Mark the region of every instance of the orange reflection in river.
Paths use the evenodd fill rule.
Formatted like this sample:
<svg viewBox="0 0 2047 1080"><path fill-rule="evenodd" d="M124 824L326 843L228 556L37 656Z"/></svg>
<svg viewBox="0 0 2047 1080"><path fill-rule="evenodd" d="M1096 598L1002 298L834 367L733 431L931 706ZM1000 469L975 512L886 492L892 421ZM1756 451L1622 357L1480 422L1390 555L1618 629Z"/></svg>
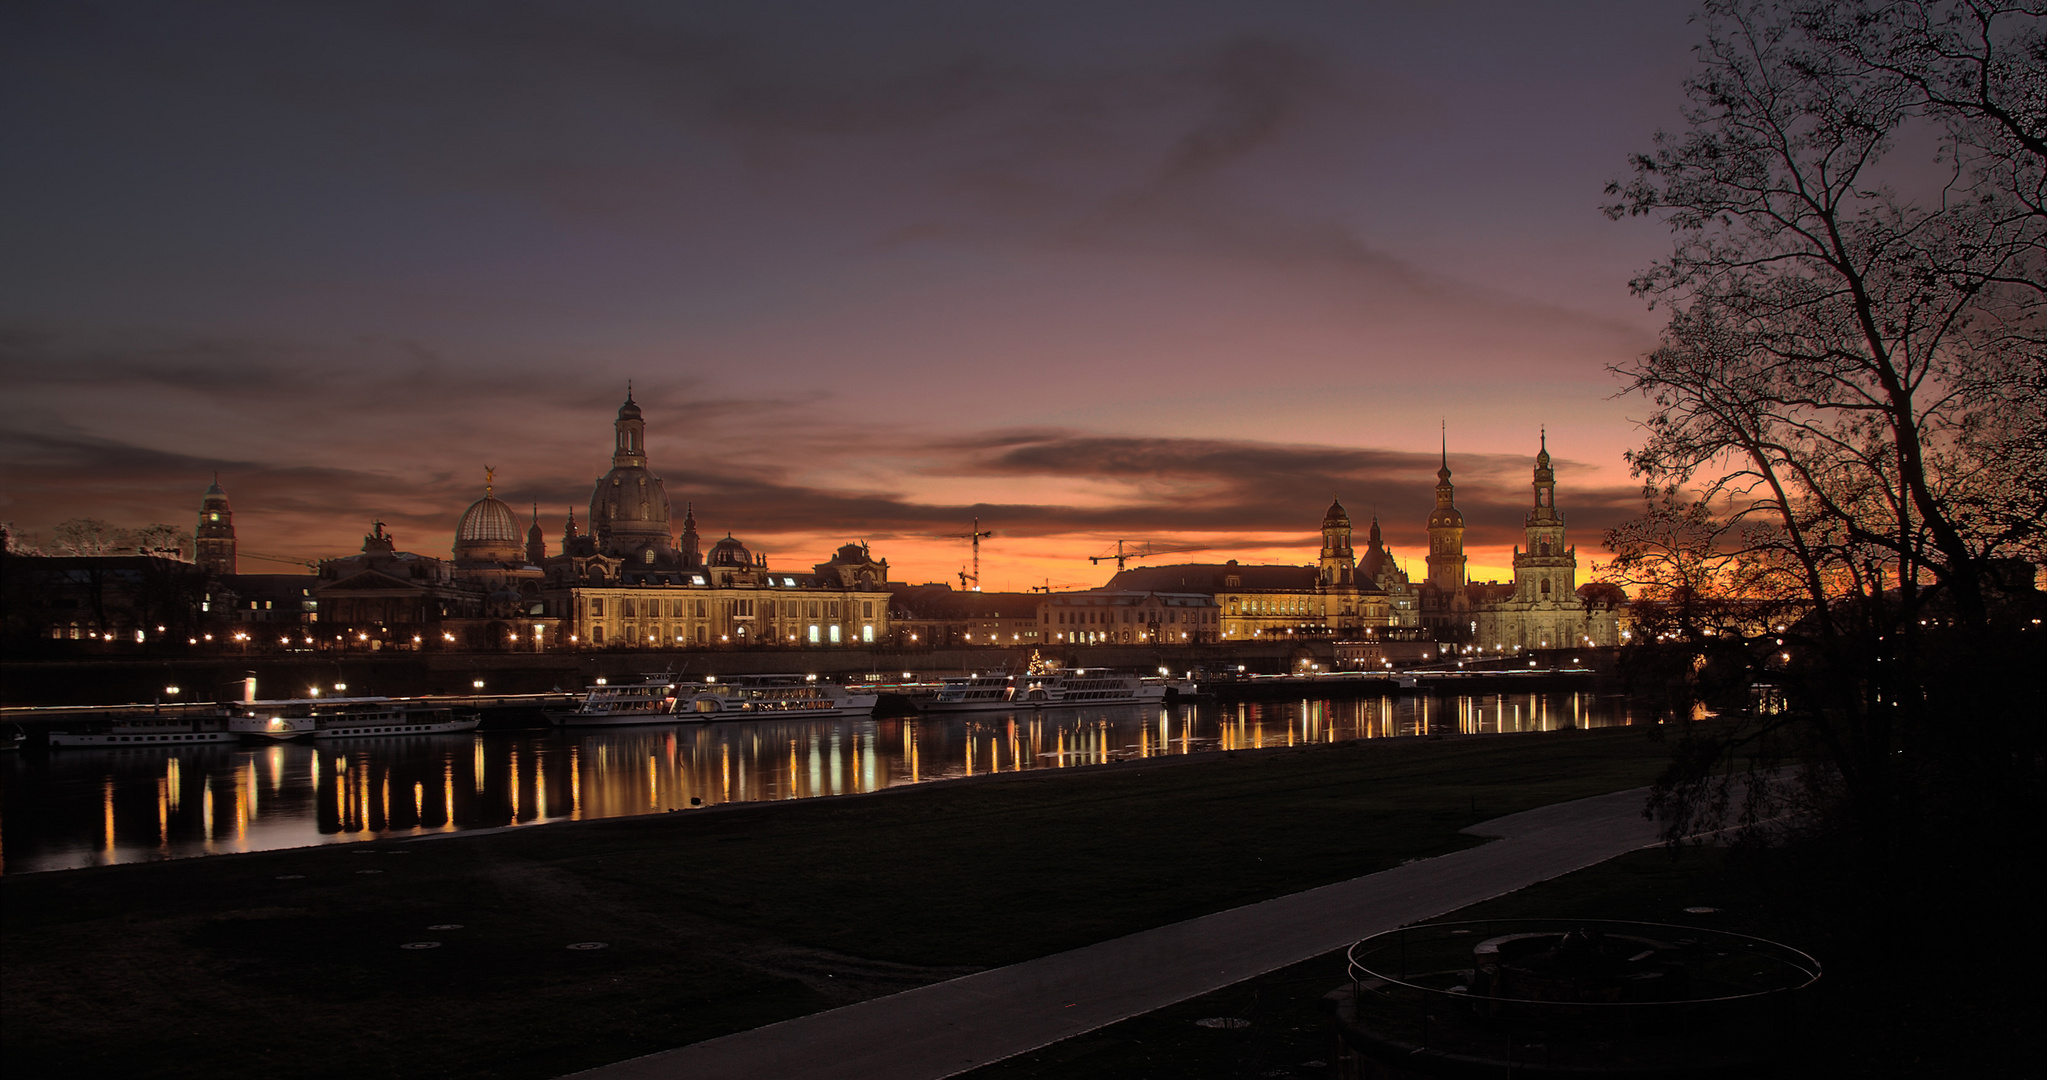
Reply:
<svg viewBox="0 0 2047 1080"><path fill-rule="evenodd" d="M1443 698L1425 696L1144 708L1131 707L983 714L976 718L727 722L568 732L541 730L350 741L345 750L308 744L61 750L28 767L22 754L5 763L4 849L11 872L545 822L677 811L701 805L863 793L903 784L989 773L1086 766L1148 757L1430 734L1482 734L1620 725L1631 720L1625 702L1582 694L1522 694Z"/></svg>

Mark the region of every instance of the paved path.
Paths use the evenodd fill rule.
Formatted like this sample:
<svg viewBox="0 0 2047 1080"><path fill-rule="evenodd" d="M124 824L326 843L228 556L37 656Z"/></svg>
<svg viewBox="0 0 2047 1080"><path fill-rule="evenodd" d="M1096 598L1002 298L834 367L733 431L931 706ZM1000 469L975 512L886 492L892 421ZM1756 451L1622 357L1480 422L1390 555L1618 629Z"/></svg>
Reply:
<svg viewBox="0 0 2047 1080"><path fill-rule="evenodd" d="M1655 825L1643 818L1644 788L1530 810L1472 826L1466 833L1499 838L1492 843L1335 884L576 1074L582 1080L716 1080L781 1076L801 1080L936 1080L1136 1016L1337 949L1373 934L1432 917L1655 843Z"/></svg>

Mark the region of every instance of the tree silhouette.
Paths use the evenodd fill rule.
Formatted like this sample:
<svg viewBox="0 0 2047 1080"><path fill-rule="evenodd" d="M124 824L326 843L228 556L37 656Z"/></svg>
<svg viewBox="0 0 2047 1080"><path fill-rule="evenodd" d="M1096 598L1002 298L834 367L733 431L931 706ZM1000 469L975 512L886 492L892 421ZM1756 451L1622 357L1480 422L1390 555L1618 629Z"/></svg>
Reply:
<svg viewBox="0 0 2047 1080"><path fill-rule="evenodd" d="M1654 407L1630 465L1663 501L1688 493L1643 520L1689 521L1693 534L1659 552L1649 526L1612 537L1624 565L1676 581L1714 566L1743 572L1706 578L1726 605L1797 598L1802 614L1771 652L1795 687L1791 715L1816 742L1863 837L1885 849L1964 803L1988 812L2016 812L2039 796L2041 764L2037 726L2007 720L2024 692L2012 682L2040 652L2029 564L2042 560L2047 513L2047 4L1998 0L1927 2L1713 0L1704 6L1700 69L1686 84L1685 127L1632 159L1633 179L1609 185L1609 215L1661 217L1676 235L1672 255L1635 278L1634 291L1671 312L1659 349L1614 370ZM1697 782L1704 755L1693 752L1669 785ZM1955 748L1956 741L1995 744L1988 752ZM1969 739L1950 737L1966 716Z"/></svg>

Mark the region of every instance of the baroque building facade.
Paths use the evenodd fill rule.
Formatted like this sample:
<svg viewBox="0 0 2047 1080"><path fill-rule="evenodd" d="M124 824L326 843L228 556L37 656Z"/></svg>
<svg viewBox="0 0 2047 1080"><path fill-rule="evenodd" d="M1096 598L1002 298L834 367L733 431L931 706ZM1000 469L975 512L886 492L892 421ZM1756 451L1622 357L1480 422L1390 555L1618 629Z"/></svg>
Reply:
<svg viewBox="0 0 2047 1080"><path fill-rule="evenodd" d="M1589 585L1582 591L1577 585L1575 547L1566 543L1564 517L1555 504L1555 476L1544 433L1535 463L1532 482L1533 502L1524 519L1524 546L1514 548L1514 587L1507 595L1490 597L1474 609L1475 643L1493 650L1542 649L1612 646L1620 644L1620 614L1610 589Z"/></svg>
<svg viewBox="0 0 2047 1080"><path fill-rule="evenodd" d="M1333 500L1321 522L1322 545L1315 565L1240 565L1235 559L1221 564L1185 564L1120 570L1104 589L1125 592L1205 595L1213 601L1215 621L1199 639L1223 643L1309 637L1352 637L1420 626L1422 595L1386 547L1377 519L1373 519L1363 558L1355 556L1352 520L1339 500ZM1064 628L1054 625L1046 628L1057 635Z"/></svg>
<svg viewBox="0 0 2047 1080"><path fill-rule="evenodd" d="M888 562L873 557L864 544L844 544L826 560L802 572L777 569L730 533L703 552L693 508L687 504L679 538L674 531L672 508L663 480L651 470L645 439L645 414L629 392L615 419L611 469L596 481L588 508L589 534L579 534L572 510L565 525L561 554L540 560L542 613L560 621L566 645L577 648L657 648L755 645L801 647L879 643L891 638ZM539 536L529 531L528 549L539 546Z"/></svg>
<svg viewBox="0 0 2047 1080"><path fill-rule="evenodd" d="M1555 474L1543 432L1533 471L1532 505L1524 517L1524 544L1514 548L1512 585L1468 582L1463 544L1465 520L1456 507L1445 442L1436 490L1436 505L1426 521L1430 538L1429 575L1422 589L1421 621L1438 641L1467 643L1488 652L1620 645L1625 597L1611 585L1576 583L1576 550L1566 542L1564 517L1555 502Z"/></svg>

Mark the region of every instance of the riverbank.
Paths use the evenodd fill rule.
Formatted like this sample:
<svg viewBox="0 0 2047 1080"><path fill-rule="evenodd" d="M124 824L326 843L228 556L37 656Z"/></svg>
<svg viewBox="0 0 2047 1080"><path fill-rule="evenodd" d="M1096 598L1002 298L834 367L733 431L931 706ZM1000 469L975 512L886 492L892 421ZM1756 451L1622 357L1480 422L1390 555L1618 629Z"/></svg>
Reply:
<svg viewBox="0 0 2047 1080"><path fill-rule="evenodd" d="M1668 757L1652 730L1619 729L1435 740L1386 740L1175 759L893 789L885 793L571 824L423 842L382 842L0 878L6 909L4 1062L29 1074L134 1072L193 1077L254 1070L305 1076L552 1076L1388 868L1475 843L1456 830L1503 813L1647 783Z"/></svg>

